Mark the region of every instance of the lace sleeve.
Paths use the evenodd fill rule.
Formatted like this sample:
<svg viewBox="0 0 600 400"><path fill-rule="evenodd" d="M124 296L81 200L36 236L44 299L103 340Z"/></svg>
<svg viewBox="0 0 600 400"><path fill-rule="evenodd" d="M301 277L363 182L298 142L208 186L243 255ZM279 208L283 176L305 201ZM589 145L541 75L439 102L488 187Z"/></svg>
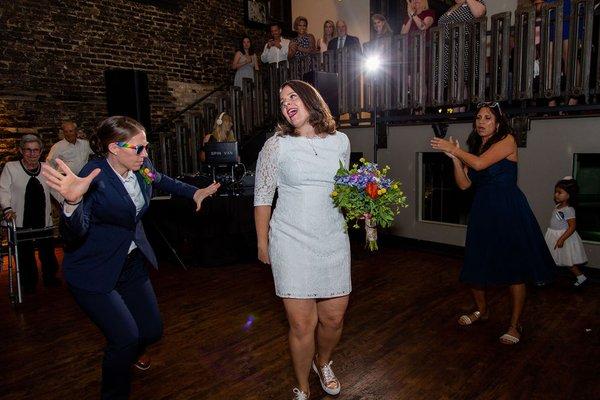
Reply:
<svg viewBox="0 0 600 400"><path fill-rule="evenodd" d="M279 136L275 135L267 140L259 154L256 169L254 199L254 206L268 205L272 205L273 198L277 187L277 164L279 152Z"/></svg>
<svg viewBox="0 0 600 400"><path fill-rule="evenodd" d="M343 143L342 160L344 164L345 167L349 169L350 165L349 166L350 161L351 145L347 135L346 135L342 133L343 137Z"/></svg>

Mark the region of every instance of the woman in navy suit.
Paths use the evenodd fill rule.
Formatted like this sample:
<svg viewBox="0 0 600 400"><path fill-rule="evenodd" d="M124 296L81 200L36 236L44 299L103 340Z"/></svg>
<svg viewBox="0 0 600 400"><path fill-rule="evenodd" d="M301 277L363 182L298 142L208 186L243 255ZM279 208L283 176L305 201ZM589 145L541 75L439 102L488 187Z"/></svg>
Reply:
<svg viewBox="0 0 600 400"><path fill-rule="evenodd" d="M62 220L63 236L66 242L63 269L70 290L81 308L100 329L107 340L102 366L102 399L125 399L129 397L132 366L147 346L159 340L162 334L162 323L155 295L144 264L148 262L157 268L156 257L146 238L141 219L148 208L153 187L172 194L194 199L198 211L204 198L216 192L218 183L201 190L156 172L148 158L146 133L142 125L129 117L113 116L103 121L90 141L94 151L104 157L88 162L77 177L60 159L55 159L60 172L46 166L43 172L49 185L64 197Z"/></svg>

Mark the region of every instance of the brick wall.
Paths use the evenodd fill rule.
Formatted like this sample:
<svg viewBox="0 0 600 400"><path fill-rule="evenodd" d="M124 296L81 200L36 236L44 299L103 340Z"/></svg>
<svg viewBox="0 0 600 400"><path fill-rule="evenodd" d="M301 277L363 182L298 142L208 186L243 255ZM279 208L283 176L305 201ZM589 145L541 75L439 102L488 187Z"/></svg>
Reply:
<svg viewBox="0 0 600 400"><path fill-rule="evenodd" d="M171 114L181 103L173 89L177 83L208 87L232 81L233 72L230 68L230 62L241 35L248 34L253 40L254 47L259 50L264 42L265 32L244 27L243 0L178 0L180 6L167 8L129 0L20 0L0 2L0 162L10 157L21 128L48 131L45 137L54 142L61 120L73 118L85 132L90 133L100 120L106 116L105 84L103 74L105 69L120 68L144 70L148 75L152 125L157 127L163 118Z"/></svg>

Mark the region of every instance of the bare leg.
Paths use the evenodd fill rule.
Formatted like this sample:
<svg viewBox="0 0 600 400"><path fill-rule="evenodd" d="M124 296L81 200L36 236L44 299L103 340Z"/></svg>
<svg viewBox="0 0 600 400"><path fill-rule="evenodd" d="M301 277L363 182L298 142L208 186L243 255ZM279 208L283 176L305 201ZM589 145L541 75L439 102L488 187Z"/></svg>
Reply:
<svg viewBox="0 0 600 400"><path fill-rule="evenodd" d="M572 273L577 277L578 277L584 274L583 273L577 265L573 265L575 266L569 267L569 268Z"/></svg>
<svg viewBox="0 0 600 400"><path fill-rule="evenodd" d="M317 303L318 316L317 335L317 350L318 357L317 361L320 367L330 361L333 350L339 341L342 333L344 316L349 300L349 295L341 297L323 300Z"/></svg>
<svg viewBox="0 0 600 400"><path fill-rule="evenodd" d="M526 295L526 288L525 284L516 284L509 287L512 304L512 310L511 321L510 326L507 332L508 334L517 338L520 338L520 334L519 330L520 324L519 324L525 301Z"/></svg>
<svg viewBox="0 0 600 400"><path fill-rule="evenodd" d="M316 301L311 299L283 299L290 327L289 336L289 342L293 365L299 389L308 394L309 392L309 383L308 378L310 371L312 360L315 353L315 329L317 325L318 318Z"/></svg>
<svg viewBox="0 0 600 400"><path fill-rule="evenodd" d="M481 312L482 316L487 314L487 307L485 290L481 289L474 288L470 289L472 290L473 297L477 306L477 309Z"/></svg>

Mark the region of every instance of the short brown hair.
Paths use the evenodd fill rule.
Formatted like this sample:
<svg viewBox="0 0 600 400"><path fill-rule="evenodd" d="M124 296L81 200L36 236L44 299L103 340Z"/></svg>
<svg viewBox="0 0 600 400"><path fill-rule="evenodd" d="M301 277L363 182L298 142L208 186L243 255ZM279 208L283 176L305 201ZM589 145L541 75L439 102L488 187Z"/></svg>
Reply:
<svg viewBox="0 0 600 400"><path fill-rule="evenodd" d="M302 16L298 16L295 20L293 24L293 30L296 31L298 30L298 26L301 21L305 22L305 23L308 28L308 21L306 17Z"/></svg>
<svg viewBox="0 0 600 400"><path fill-rule="evenodd" d="M112 116L103 120L98 127L96 131L90 138L90 145L93 151L97 154L104 156L108 155L108 147L110 143L122 141L127 141L138 134L144 132L145 134L145 128L138 122L132 118L124 116Z"/></svg>
<svg viewBox="0 0 600 400"><path fill-rule="evenodd" d="M327 104L317 90L311 85L303 81L297 80L290 80L281 85L279 91L280 93L287 85L297 94L304 104L309 114L309 123L315 130L316 134L335 134L336 128L336 123ZM278 124L277 129L282 136L288 135L293 136L299 136L295 127L284 118Z"/></svg>

